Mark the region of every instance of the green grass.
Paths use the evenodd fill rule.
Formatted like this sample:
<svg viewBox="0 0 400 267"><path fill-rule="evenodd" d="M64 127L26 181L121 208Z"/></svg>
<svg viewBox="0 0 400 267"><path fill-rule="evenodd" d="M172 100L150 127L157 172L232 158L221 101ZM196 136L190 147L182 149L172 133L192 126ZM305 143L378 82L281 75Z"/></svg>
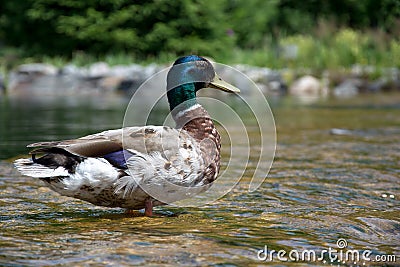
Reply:
<svg viewBox="0 0 400 267"><path fill-rule="evenodd" d="M364 65L371 65L377 67L400 67L400 40L396 38L388 38L381 33L373 32L360 32L348 28L343 29L331 29L320 36L302 35L297 35L282 37L274 44L265 44L263 48L253 50L236 48L228 49L223 54L213 57L215 61L227 64L245 64L276 69L286 68L319 70L348 68L355 64ZM60 67L70 63L79 66L86 66L99 61L104 61L110 65L126 65L134 63L145 65L152 63L163 64L169 64L178 56L173 53L162 53L158 55L139 59L133 54L121 52L100 56L94 56L81 51L75 52L70 58L59 56L25 56L24 51L14 48L0 49L0 69L2 73L22 63L42 62ZM297 57L286 57L284 51L284 47L297 47Z"/></svg>
<svg viewBox="0 0 400 267"><path fill-rule="evenodd" d="M396 39L392 39L383 44L384 40L380 40L374 33L362 33L349 29L344 29L336 32L329 36L317 38L309 35L295 35L279 39L279 48L271 46L267 46L262 49L254 50L235 50L232 54L231 58L225 60L229 63L241 63L278 69L285 68L290 68L299 69L306 68L315 70L348 68L355 64L364 65L369 65L379 67L400 67L400 40ZM294 58L286 57L283 51L285 46L288 47L292 46L297 47L297 57Z"/></svg>

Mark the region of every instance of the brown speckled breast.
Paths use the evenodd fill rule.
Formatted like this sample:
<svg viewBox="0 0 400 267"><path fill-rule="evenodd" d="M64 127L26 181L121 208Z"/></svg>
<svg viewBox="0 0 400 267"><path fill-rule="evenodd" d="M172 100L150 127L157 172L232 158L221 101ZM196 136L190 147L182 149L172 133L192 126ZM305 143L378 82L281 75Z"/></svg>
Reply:
<svg viewBox="0 0 400 267"><path fill-rule="evenodd" d="M198 107L188 111L178 117L175 117L177 127L189 133L200 145L202 156L206 163L206 168L203 173L203 178L206 180L205 183L210 183L214 181L218 174L220 166L220 153L221 145L220 136L214 124L207 111L202 106L198 105Z"/></svg>

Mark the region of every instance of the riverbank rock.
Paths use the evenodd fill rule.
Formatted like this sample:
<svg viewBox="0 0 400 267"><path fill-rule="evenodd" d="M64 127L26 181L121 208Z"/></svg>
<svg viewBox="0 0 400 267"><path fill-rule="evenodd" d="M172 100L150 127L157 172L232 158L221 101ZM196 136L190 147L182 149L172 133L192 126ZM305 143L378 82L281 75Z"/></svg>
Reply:
<svg viewBox="0 0 400 267"><path fill-rule="evenodd" d="M108 64L104 62L98 62L89 66L86 71L87 71L86 77L94 79L103 77L108 76L110 72L110 68Z"/></svg>
<svg viewBox="0 0 400 267"><path fill-rule="evenodd" d="M241 94L251 94L252 90L261 90L262 93L274 95L282 95L286 93L287 87L279 71L269 69L269 68L256 67L247 65L236 65L232 68L223 66L216 65L216 72L225 80L241 89Z"/></svg>
<svg viewBox="0 0 400 267"><path fill-rule="evenodd" d="M43 77L53 77L58 74L58 69L52 65L39 63L35 63L31 64L25 64L21 65L9 74L9 78L8 89L12 91L20 89L25 89L29 88L32 83L39 79Z"/></svg>
<svg viewBox="0 0 400 267"><path fill-rule="evenodd" d="M322 86L321 82L316 78L312 76L308 75L300 78L295 81L289 88L289 92L291 95L300 96L317 96L321 94Z"/></svg>
<svg viewBox="0 0 400 267"><path fill-rule="evenodd" d="M359 92L364 82L360 79L354 78L350 78L345 80L333 89L333 94L335 97L342 98L348 98L356 96Z"/></svg>
<svg viewBox="0 0 400 267"><path fill-rule="evenodd" d="M215 64L216 70L222 78L240 88L243 94L252 94L256 89L267 95L275 96L292 95L304 102L310 103L328 95L328 88L330 84L335 85L332 90L332 95L339 98L346 98L353 97L361 93L371 93L393 91L400 91L400 70L396 68L384 68L378 69L374 67L357 65L350 69L328 70L324 71L318 79L318 76L304 75L313 72L309 70L294 70L290 69L274 70L268 68L245 65L237 65L232 67ZM88 66L82 67L70 64L59 69L52 65L39 63L21 65L6 75L7 79L0 80L0 93L6 88L10 94L20 94L24 95L35 94L63 95L70 94L96 94L122 92L128 96L136 92L140 85L153 75L170 66L153 64L145 66L135 64L110 66L105 62L98 62ZM165 84L165 80L159 81L159 85ZM4 80L8 80L8 85L4 86ZM295 80L299 75L303 76ZM286 84L292 84L289 88Z"/></svg>
<svg viewBox="0 0 400 267"><path fill-rule="evenodd" d="M382 70L382 75L381 79L382 79L388 82L382 87L383 91L400 91L400 69L396 68L387 68Z"/></svg>
<svg viewBox="0 0 400 267"><path fill-rule="evenodd" d="M137 65L139 64L109 66L106 62L98 62L86 67L80 67L70 64L58 69L56 67L46 64L29 64L21 65L9 74L9 90L10 94L24 95L35 94L60 95L71 94L98 94L104 92L112 92L121 91L129 95L135 91L143 82L154 74L166 67L154 64L146 66Z"/></svg>
<svg viewBox="0 0 400 267"><path fill-rule="evenodd" d="M327 86L320 81L320 80L315 77L310 75L305 76L301 77L293 82L293 83L289 88L289 94L297 98L304 103L312 103L323 97L327 96L328 90Z"/></svg>
<svg viewBox="0 0 400 267"><path fill-rule="evenodd" d="M4 94L6 87L5 88L5 83L3 75L0 73L0 95Z"/></svg>
<svg viewBox="0 0 400 267"><path fill-rule="evenodd" d="M58 69L55 67L49 64L37 63L33 63L31 64L26 64L20 65L17 69L17 73L21 74L36 75L55 75L58 73Z"/></svg>

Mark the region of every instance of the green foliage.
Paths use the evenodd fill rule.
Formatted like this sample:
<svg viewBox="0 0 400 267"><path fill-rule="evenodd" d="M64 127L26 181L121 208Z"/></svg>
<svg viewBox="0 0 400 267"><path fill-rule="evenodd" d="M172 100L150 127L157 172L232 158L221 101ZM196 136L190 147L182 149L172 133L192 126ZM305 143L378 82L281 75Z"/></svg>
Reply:
<svg viewBox="0 0 400 267"><path fill-rule="evenodd" d="M315 70L334 69L338 69L342 67L350 67L355 64L391 67L400 67L400 40L396 39L392 39L386 44L382 46L380 37L376 40L377 32L364 33L347 28L333 32L329 37L321 38L316 38L310 35L303 34L293 35L279 39L279 45L280 49L277 50L272 46L261 49L251 50L235 49L230 58L224 59L226 63L242 63L260 66L265 66L273 68L296 68L294 69L310 68ZM287 48L295 50L294 56L287 56Z"/></svg>
<svg viewBox="0 0 400 267"><path fill-rule="evenodd" d="M263 0L252 0L242 1L230 1L225 12L229 13L229 25L231 25L232 34L236 34L237 45L243 48L257 48L270 43L268 39L273 29L274 23L278 14L278 8L279 0L271 0L267 1Z"/></svg>
<svg viewBox="0 0 400 267"><path fill-rule="evenodd" d="M99 54L104 54L116 51L128 52L143 58L165 52L172 52L178 54L192 52L213 56L225 49L226 45L233 44L233 40L226 35L226 27L219 22L224 20L224 15L221 11L223 2L210 0L200 1L179 0L175 1L162 0L156 1L133 1L127 0L111 1L47 0L16 0L15 2L6 4L6 11L2 18L2 31L6 37L12 32L18 33L5 40L10 45L24 45L29 52L35 54L55 54L72 55L73 51L83 50L90 53ZM20 15L17 20L12 17L17 13L17 8Z"/></svg>
<svg viewBox="0 0 400 267"><path fill-rule="evenodd" d="M13 0L2 3L0 18L0 47L16 47L18 52L12 52L16 57L50 59L59 65L64 60L71 59L80 64L99 59L107 60L112 63L134 61L169 61L182 54L195 53L211 57L218 61L231 62L236 61L253 64L276 67L297 66L320 68L346 66L356 63L367 64L399 65L399 58L388 54L399 55L400 19L400 0L341 0L331 1L309 0L305 1L289 0L175 0L97 0ZM291 46L297 48L297 57L285 56L285 49ZM10 56L0 52L0 59L9 58L15 61L15 56Z"/></svg>

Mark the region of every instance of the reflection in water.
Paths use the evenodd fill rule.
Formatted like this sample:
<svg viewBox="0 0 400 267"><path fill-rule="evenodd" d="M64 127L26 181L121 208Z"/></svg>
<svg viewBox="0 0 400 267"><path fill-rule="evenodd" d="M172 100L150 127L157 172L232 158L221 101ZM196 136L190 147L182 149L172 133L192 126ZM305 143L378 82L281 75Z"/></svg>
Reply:
<svg viewBox="0 0 400 267"><path fill-rule="evenodd" d="M26 265L45 266L69 264L76 265L133 265L154 264L194 266L203 265L257 265L257 251L262 248L292 250L335 248L339 237L347 240L349 248L361 250L369 249L374 254L400 254L399 188L400 134L400 95L390 95L386 97L369 96L355 102L325 102L306 107L292 103L287 99L272 105L277 127L278 146L276 157L268 179L257 191L248 194L248 183L255 167L251 158L243 179L227 196L205 207L187 209L168 206L158 208L159 218L125 215L122 210L104 208L57 195L32 178L19 176L8 161L0 162L0 265ZM72 138L110 128L117 128L121 126L126 103L115 99L95 99L88 104L58 102L29 104L20 101L3 99L1 103L0 156L5 159L27 152L25 145L33 141ZM330 132L331 128L348 129L355 134L333 136ZM235 155L237 162L241 160L242 155ZM258 135L255 129L249 136ZM223 156L227 157L230 152L225 150ZM274 262L278 265L291 263ZM255 142L252 149L258 149Z"/></svg>
<svg viewBox="0 0 400 267"><path fill-rule="evenodd" d="M21 154L25 154L28 150L24 147L28 144L39 141L47 141L74 138L103 130L123 127L122 123L125 110L128 101L119 96L108 95L103 97L99 96L93 97L86 96L57 98L53 97L33 99L21 98L6 98L0 99L0 119L1 123L0 130L0 159L4 159Z"/></svg>

